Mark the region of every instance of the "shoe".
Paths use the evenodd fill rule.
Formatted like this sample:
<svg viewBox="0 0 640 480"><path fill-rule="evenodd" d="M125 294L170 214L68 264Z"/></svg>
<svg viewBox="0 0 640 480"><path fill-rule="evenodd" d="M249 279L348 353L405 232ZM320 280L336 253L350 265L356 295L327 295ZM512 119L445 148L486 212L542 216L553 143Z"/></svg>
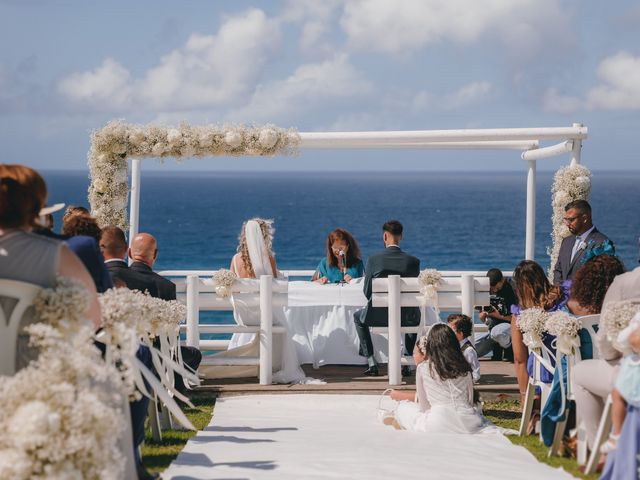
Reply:
<svg viewBox="0 0 640 480"><path fill-rule="evenodd" d="M401 367L401 373L402 377L409 377L412 375L412 371L410 367L407 365L405 365Z"/></svg>
<svg viewBox="0 0 640 480"><path fill-rule="evenodd" d="M608 439L602 444L600 448L600 452L602 455L606 455L610 453L616 449L619 436L612 433L611 433Z"/></svg>
<svg viewBox="0 0 640 480"><path fill-rule="evenodd" d="M371 366L362 374L365 376L379 376L379 370L376 364L372 366Z"/></svg>

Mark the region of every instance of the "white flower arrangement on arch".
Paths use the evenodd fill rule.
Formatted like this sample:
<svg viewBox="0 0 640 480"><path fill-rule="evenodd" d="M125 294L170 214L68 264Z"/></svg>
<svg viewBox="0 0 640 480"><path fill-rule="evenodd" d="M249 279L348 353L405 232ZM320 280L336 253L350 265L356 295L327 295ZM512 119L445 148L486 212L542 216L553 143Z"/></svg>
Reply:
<svg viewBox="0 0 640 480"><path fill-rule="evenodd" d="M230 156L259 156L292 155L297 153L300 137L295 129L283 129L272 125L256 126L234 125L216 126L212 125L200 126L191 126L185 123L176 128L169 128L157 125L138 125L128 124L121 121L112 121L103 128L92 132L88 160L91 182L88 193L92 212L101 227L112 226L127 227L127 206L129 189L127 157L156 157L160 158L173 157L179 161L187 157Z"/></svg>
<svg viewBox="0 0 640 480"><path fill-rule="evenodd" d="M542 340L542 336L545 330L545 326L549 315L544 309L537 307L526 309L521 311L516 320L516 324L523 334L523 342L531 349L540 349L543 345Z"/></svg>
<svg viewBox="0 0 640 480"><path fill-rule="evenodd" d="M578 336L578 331L582 328L582 324L578 318L563 311L557 311L549 314L545 323L545 330L551 335L556 336L556 350L565 355L572 355L580 345L580 340Z"/></svg>
<svg viewBox="0 0 640 480"><path fill-rule="evenodd" d="M552 230L551 235L553 243L551 248L546 249L551 259L548 274L550 281L553 281L553 271L557 261L562 241L571 234L564 222L564 207L569 203L576 200L588 200L591 189L591 173L588 168L580 164L576 164L559 169L555 174L551 191L552 195Z"/></svg>

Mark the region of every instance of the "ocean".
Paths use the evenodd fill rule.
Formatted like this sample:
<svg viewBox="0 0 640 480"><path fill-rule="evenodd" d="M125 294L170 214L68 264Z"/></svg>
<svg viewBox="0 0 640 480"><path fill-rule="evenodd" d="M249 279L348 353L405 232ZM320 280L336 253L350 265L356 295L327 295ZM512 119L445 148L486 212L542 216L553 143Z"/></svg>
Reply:
<svg viewBox="0 0 640 480"><path fill-rule="evenodd" d="M445 270L486 270L493 267L511 271L524 256L525 233L526 174L518 172L502 173L448 173L436 172L369 173L353 172L337 176L328 173L194 172L143 171L141 187L140 231L150 232L158 239L160 253L155 269L208 269L227 268L237 246L237 239L243 220L256 216L275 219L276 234L273 242L279 269L314 269L325 253L325 238L333 228L342 227L350 231L360 244L364 259L382 248L381 226L386 219L397 218L405 225L402 249L420 258L422 268ZM612 239L628 270L638 265L638 238L640 234L640 172L594 172L591 201L595 225ZM43 171L49 190L49 202L87 205L88 175L86 171ZM552 173L537 172L536 260L546 268L549 262L546 250L551 244L550 231ZM61 212L55 214L56 230L60 227Z"/></svg>

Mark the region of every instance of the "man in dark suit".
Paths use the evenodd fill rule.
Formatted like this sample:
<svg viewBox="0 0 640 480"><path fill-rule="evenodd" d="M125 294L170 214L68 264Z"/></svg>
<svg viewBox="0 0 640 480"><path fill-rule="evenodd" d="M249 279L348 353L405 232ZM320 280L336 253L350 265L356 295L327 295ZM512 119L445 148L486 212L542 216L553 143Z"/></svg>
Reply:
<svg viewBox="0 0 640 480"><path fill-rule="evenodd" d="M389 220L382 226L385 250L369 257L365 269L364 293L368 301L366 308L354 312L354 320L361 347L361 354L367 358L369 368L363 374L376 377L379 373L378 366L374 353L369 326L388 326L388 308L372 308L372 278L385 278L391 275L399 275L403 277L417 277L420 272L420 263L419 259L401 251L399 245L402 238L403 230L402 224L396 220ZM420 310L416 307L406 307L401 309L401 326L415 326L420 324ZM406 335L405 344L407 351L411 354L415 341L415 335ZM403 367L403 375L407 376L411 371Z"/></svg>
<svg viewBox="0 0 640 480"><path fill-rule="evenodd" d="M129 268L132 271L136 274L136 280L141 279L145 286L143 291L148 291L151 296L169 301L176 300L176 287L174 283L158 274L154 272L152 268L158 256L158 252L156 239L152 235L145 233L140 233L132 239L130 247L128 251L129 257L133 262ZM195 371L200 364L202 357L201 353L196 347L181 346L181 355L185 364ZM176 374L175 377L175 388L181 393L185 394L187 389L181 376Z"/></svg>
<svg viewBox="0 0 640 480"><path fill-rule="evenodd" d="M605 241L609 240L607 236L598 231L592 223L592 214L591 207L587 201L583 200L577 200L569 203L565 207L565 212L564 221L572 235L563 240L560 248L559 255L554 268L554 284L559 284L566 280L571 279L581 265L581 260L587 250L601 246Z"/></svg>

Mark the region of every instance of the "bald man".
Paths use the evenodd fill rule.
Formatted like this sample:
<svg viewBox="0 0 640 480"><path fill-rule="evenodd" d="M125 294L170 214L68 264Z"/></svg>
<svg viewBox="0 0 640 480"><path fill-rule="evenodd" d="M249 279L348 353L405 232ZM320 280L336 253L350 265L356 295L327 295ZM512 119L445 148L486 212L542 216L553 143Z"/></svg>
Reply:
<svg viewBox="0 0 640 480"><path fill-rule="evenodd" d="M141 275L143 280L144 286L143 291L147 290L151 296L165 300L176 300L176 288L174 283L154 272L153 267L158 256L158 251L156 239L151 235L147 233L138 233L132 240L128 252L129 257L133 262L130 267L131 270Z"/></svg>

